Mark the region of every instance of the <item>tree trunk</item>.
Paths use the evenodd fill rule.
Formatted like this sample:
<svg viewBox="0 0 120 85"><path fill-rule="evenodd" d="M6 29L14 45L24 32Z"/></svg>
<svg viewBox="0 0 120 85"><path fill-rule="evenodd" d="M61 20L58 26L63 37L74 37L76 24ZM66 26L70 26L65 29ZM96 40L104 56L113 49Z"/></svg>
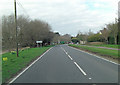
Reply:
<svg viewBox="0 0 120 85"><path fill-rule="evenodd" d="M117 43L117 39L114 35L114 42L116 46Z"/></svg>
<svg viewBox="0 0 120 85"><path fill-rule="evenodd" d="M106 44L108 44L108 37L106 40Z"/></svg>

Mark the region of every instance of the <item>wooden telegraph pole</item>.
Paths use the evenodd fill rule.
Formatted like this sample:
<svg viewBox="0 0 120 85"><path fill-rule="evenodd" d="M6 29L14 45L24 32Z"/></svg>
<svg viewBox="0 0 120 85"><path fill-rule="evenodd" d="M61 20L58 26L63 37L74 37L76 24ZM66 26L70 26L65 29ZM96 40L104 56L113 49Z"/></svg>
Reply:
<svg viewBox="0 0 120 85"><path fill-rule="evenodd" d="M18 53L18 39L17 26L17 13L16 4L16 0L14 0L14 4L15 16L15 22L16 34L16 48L17 58L19 56Z"/></svg>

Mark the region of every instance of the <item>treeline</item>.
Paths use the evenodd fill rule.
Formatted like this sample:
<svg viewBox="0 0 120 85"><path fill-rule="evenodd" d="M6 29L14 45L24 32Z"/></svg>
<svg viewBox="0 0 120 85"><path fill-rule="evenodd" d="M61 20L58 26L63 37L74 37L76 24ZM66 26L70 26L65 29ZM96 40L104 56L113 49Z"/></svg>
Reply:
<svg viewBox="0 0 120 85"><path fill-rule="evenodd" d="M71 35L67 34L63 35L61 35L57 32L56 31L54 38L53 39L53 43L56 44L67 44L71 42Z"/></svg>
<svg viewBox="0 0 120 85"><path fill-rule="evenodd" d="M35 19L33 20L26 16L20 15L17 18L17 24L18 42L19 47L28 47L26 46L32 47L36 47L37 45L36 46L36 41L43 41L42 45L45 46L43 45L57 44L64 41L65 43L70 41L71 40L71 36L67 34L63 35L63 36L61 35L57 32L53 32L51 27L47 22L37 19ZM13 14L8 16L3 16L2 19L2 46L3 50L6 49L11 49L16 48L16 32L15 23L14 16Z"/></svg>
<svg viewBox="0 0 120 85"><path fill-rule="evenodd" d="M28 17L26 16L20 15L19 17L18 15L17 23L17 27L18 39L18 43L19 47L24 47L28 46L32 47L36 46L36 41L40 41L39 40L43 41L43 46L45 43L50 44L50 43L52 40L54 36L54 34L51 30L51 26L46 22L39 20L38 19L32 20ZM8 49L17 47L16 46L16 30L15 26L14 15L11 15L7 16L3 16L2 19L2 44L3 48L7 48Z"/></svg>
<svg viewBox="0 0 120 85"><path fill-rule="evenodd" d="M118 29L118 24L117 20L113 23L106 24L106 27L105 28L101 28L103 29L99 31L100 32L94 33L91 31L90 31L86 33L79 32L76 37L73 38L72 41L76 42L74 43L82 41L86 43L83 43L83 44L91 42L103 42L107 44L120 44L120 40L119 33L120 33Z"/></svg>

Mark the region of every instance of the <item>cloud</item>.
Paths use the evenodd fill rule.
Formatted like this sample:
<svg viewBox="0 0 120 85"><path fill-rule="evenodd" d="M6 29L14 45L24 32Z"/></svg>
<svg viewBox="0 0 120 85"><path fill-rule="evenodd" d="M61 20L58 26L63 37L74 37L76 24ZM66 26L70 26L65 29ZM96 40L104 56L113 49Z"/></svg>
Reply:
<svg viewBox="0 0 120 85"><path fill-rule="evenodd" d="M73 35L77 35L75 34L78 33L79 30L83 32L87 32L90 29L94 31L95 32L99 31L101 28L102 25L103 27L106 23L113 22L115 17L117 17L116 12L117 14L117 8L118 0L28 0L16 0L19 1L21 3L24 8L24 9L17 4L17 13L20 14L26 14L25 10L26 12L27 10L27 14L33 19L40 19L48 22L52 27L53 31L58 31L62 34L69 33ZM14 13L14 5L13 0L2 0L0 4L0 12L2 9L2 14L0 14L0 16L4 15L8 15L12 13Z"/></svg>

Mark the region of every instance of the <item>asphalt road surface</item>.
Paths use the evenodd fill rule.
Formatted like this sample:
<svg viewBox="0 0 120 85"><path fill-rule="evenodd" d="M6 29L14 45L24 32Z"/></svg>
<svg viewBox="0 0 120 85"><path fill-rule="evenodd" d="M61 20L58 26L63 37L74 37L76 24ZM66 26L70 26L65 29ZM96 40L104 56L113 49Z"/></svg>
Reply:
<svg viewBox="0 0 120 85"><path fill-rule="evenodd" d="M117 83L118 81L118 65L104 60L92 55L85 53L74 48L70 47L66 45L57 45L52 48L41 57L37 62L32 65L24 72L17 78L15 79L14 80L12 83Z"/></svg>

